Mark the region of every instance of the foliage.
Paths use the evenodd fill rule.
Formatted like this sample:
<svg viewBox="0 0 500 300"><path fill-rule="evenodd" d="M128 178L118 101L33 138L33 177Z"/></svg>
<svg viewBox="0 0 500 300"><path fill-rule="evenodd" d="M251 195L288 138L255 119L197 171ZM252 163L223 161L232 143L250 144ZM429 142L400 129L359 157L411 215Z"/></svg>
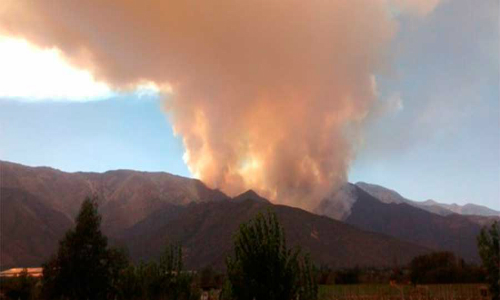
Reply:
<svg viewBox="0 0 500 300"><path fill-rule="evenodd" d="M68 231L60 242L57 255L52 257L48 262L43 265L43 295L49 299L58 299L62 298L79 299L105 299L116 291L118 275L127 264L126 258L121 251L108 248L107 239L100 230L101 218L98 213L98 209L96 199L86 198L83 202L76 220L76 227Z"/></svg>
<svg viewBox="0 0 500 300"><path fill-rule="evenodd" d="M252 220L241 225L234 242L234 257L227 257L227 274L229 282L223 293L226 298L229 290L232 298L240 300L267 300L316 299L318 289L313 272L313 268L308 256L301 256L299 249L292 250L287 248L284 231L274 213L268 212L266 216L260 213Z"/></svg>
<svg viewBox="0 0 500 300"><path fill-rule="evenodd" d="M365 284L386 284L391 281L400 282L407 282L407 269L397 267L389 268L384 268L366 267L362 268L358 267L352 268L332 269L328 266L321 266L317 274L317 281L319 285L327 285L340 284L344 285Z"/></svg>
<svg viewBox="0 0 500 300"><path fill-rule="evenodd" d="M182 252L181 247L171 246L167 246L160 258L158 263L153 261L148 263L140 263L137 267L131 266L124 270L120 279L120 285L118 299L171 299L186 300L199 298L199 292L197 287L193 287L193 274L183 271L182 264Z"/></svg>
<svg viewBox="0 0 500 300"><path fill-rule="evenodd" d="M202 289L221 289L224 283L224 275L216 272L211 266L207 266L201 270L198 277L199 281L199 284Z"/></svg>
<svg viewBox="0 0 500 300"><path fill-rule="evenodd" d="M104 299L172 299L186 300L199 298L199 289L193 286L193 276L188 272L183 271L181 247L170 246L165 248L158 262L141 263L137 266L130 265L125 253L117 249L108 247L108 240L102 233L100 227L101 222L96 199L88 198L83 202L76 220L76 227L68 231L60 242L57 254L43 265L42 293L46 299L91 299L95 300ZM15 298L27 299L23 295Z"/></svg>
<svg viewBox="0 0 500 300"><path fill-rule="evenodd" d="M463 259L457 258L452 252L436 252L419 256L413 259L410 264L410 279L413 284L433 284L456 283L470 283L481 282L483 278L481 270L473 265L466 264Z"/></svg>
<svg viewBox="0 0 500 300"><path fill-rule="evenodd" d="M499 278L500 270L499 271L500 263L499 233L499 224L496 222L494 222L489 229L485 228L482 229L480 234L477 239L478 246L478 250L483 263L483 267L486 269L487 275L487 280L490 286L490 290L492 295L492 299L496 300L500 299L500 276Z"/></svg>
<svg viewBox="0 0 500 300"><path fill-rule="evenodd" d="M358 268L352 268L348 269L345 269L335 272L335 283L338 284L357 284L360 282L360 278L361 270Z"/></svg>
<svg viewBox="0 0 500 300"><path fill-rule="evenodd" d="M231 283L229 279L226 279L223 284L222 287L221 291L219 295L219 300L232 300L232 287Z"/></svg>
<svg viewBox="0 0 500 300"><path fill-rule="evenodd" d="M364 299L434 299L451 299L458 300L485 299L481 293L484 284L442 284L420 285L391 285L387 284L368 284L346 285L321 285L319 291L319 299L336 299L341 300Z"/></svg>
<svg viewBox="0 0 500 300"><path fill-rule="evenodd" d="M0 278L0 288L1 294L3 294L9 299L18 300L26 300L37 299L39 291L38 279L33 277L29 277L25 268L18 277L4 277Z"/></svg>

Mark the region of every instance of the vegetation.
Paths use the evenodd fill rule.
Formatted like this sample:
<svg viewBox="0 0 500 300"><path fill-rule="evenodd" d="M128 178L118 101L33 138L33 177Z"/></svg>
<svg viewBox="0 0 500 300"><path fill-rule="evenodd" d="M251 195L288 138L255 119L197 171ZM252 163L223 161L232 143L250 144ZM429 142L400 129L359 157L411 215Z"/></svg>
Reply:
<svg viewBox="0 0 500 300"><path fill-rule="evenodd" d="M203 268L198 275L199 287L205 290L216 289L221 289L224 283L224 274L219 273L214 270L211 266L206 266L208 267Z"/></svg>
<svg viewBox="0 0 500 300"><path fill-rule="evenodd" d="M199 293L197 288L193 285L194 281L194 276L189 272L183 271L182 262L182 251L181 247L171 246L167 246L158 263L153 261L148 263L141 263L136 267L131 265L123 272L119 278L119 287L117 297L119 299L176 299L180 300L199 299Z"/></svg>
<svg viewBox="0 0 500 300"><path fill-rule="evenodd" d="M359 284L355 285L322 285L319 289L319 299L323 300L338 299L336 300L371 299L379 299L377 300L389 299L393 300L398 299L429 299L427 300L440 299L467 300L474 299L488 299L483 296L484 285L480 284L447 284L415 285L401 285L379 284Z"/></svg>
<svg viewBox="0 0 500 300"><path fill-rule="evenodd" d="M483 267L484 267L487 273L487 281L490 287L490 291L492 295L492 299L496 300L500 299L500 269L499 271L500 263L499 231L499 224L496 222L494 222L489 229L483 228L477 240L479 253L483 263Z"/></svg>
<svg viewBox="0 0 500 300"><path fill-rule="evenodd" d="M354 268L350 269L345 269L335 272L335 283L338 284L356 284L360 283L360 279L361 271L359 268Z"/></svg>
<svg viewBox="0 0 500 300"><path fill-rule="evenodd" d="M182 271L182 247L170 246L166 247L158 262L141 263L137 266L131 265L125 254L117 249L108 247L107 239L102 233L100 227L101 222L96 199L86 198L83 203L76 220L76 225L74 229L68 231L61 241L56 255L43 265L42 296L47 299L177 299L182 300L199 299L198 289L192 289L193 277L190 273ZM16 296L11 298L16 299L21 297Z"/></svg>
<svg viewBox="0 0 500 300"><path fill-rule="evenodd" d="M57 253L44 266L42 279L29 277L26 271L16 278L0 278L0 298L28 300L41 299L105 299L128 300L151 299L186 300L199 299L201 290L212 291L213 299L240 300L280 300L353 299L367 297L410 298L415 297L461 299L482 298L487 285L471 284L484 281L486 273L493 300L498 300L499 261L499 230L497 222L490 229L484 228L478 238L479 253L483 261L483 268L468 264L450 252L438 252L415 257L407 267L387 269L361 268L333 270L323 265L319 271L315 270L307 255L302 255L300 249L287 247L285 233L274 213L259 214L253 219L241 225L235 237L233 256L227 258L227 272L225 277L208 266L197 273L184 270L182 246L166 246L158 261L142 262L136 265L131 264L124 252L108 246L107 238L102 234L96 199L87 198L82 204L74 229L69 230L60 242Z"/></svg>
<svg viewBox="0 0 500 300"><path fill-rule="evenodd" d="M57 299L66 298L79 300L92 299L107 299L109 295L116 292L118 274L126 267L127 263L125 256L119 251L108 247L107 240L100 230L101 218L98 213L96 199L86 198L82 204L76 220L76 228L68 231L59 244L57 255L53 256L43 267L43 295L49 299Z"/></svg>
<svg viewBox="0 0 500 300"><path fill-rule="evenodd" d="M39 295L39 279L33 277L27 276L27 271L25 268L18 277L8 277L0 278L0 290L8 299L12 299L27 300L37 299ZM2 299L1 294L0 295L0 299Z"/></svg>
<svg viewBox="0 0 500 300"><path fill-rule="evenodd" d="M413 259L410 264L410 279L413 284L429 284L464 283L473 283L482 282L484 279L483 272L476 266L465 263L463 259L457 258L452 252L436 252L420 256Z"/></svg>
<svg viewBox="0 0 500 300"><path fill-rule="evenodd" d="M361 268L357 267L353 268L346 268L334 270L327 266L322 266L318 272L317 279L318 284L323 285L345 285L368 284L387 284L388 282L403 283L408 282L408 269L396 267L392 268Z"/></svg>
<svg viewBox="0 0 500 300"><path fill-rule="evenodd" d="M258 214L256 218L246 223L242 224L235 238L234 249L234 257L227 258L227 273L229 284L223 292L224 297L242 300L282 300L301 299L308 300L317 298L318 288L313 273L313 269L308 256L302 256L299 249L287 249L284 231L274 213L268 212L267 215Z"/></svg>

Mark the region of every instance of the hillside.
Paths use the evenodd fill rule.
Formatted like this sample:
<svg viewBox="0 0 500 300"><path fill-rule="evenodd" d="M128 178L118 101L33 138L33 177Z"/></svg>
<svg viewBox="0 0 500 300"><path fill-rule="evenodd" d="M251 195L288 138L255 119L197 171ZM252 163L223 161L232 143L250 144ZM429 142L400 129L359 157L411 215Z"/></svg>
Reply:
<svg viewBox="0 0 500 300"><path fill-rule="evenodd" d="M412 206L420 208L429 212L445 216L455 213L462 215L474 215L488 217L500 217L500 211L497 211L484 206L469 203L464 205L439 203L433 200L419 201L410 200L402 196L395 191L378 185L362 182L358 182L356 185L374 197L385 203L405 203Z"/></svg>
<svg viewBox="0 0 500 300"><path fill-rule="evenodd" d="M18 266L30 267L39 266L41 262L53 254L57 247L57 241L64 235L65 231L73 226L73 222L63 214L44 205L37 197L22 190L7 188L0 188L0 218L1 222L0 227L0 258L1 266L11 267Z"/></svg>
<svg viewBox="0 0 500 300"><path fill-rule="evenodd" d="M354 227L332 219L316 215L300 209L279 205L275 205L248 199L239 202L227 201L215 203L194 203L185 207L170 207L161 212L156 213L123 233L120 238L129 248L131 255L137 259L147 259L158 256L165 245L166 241L183 245L185 252L186 265L190 268L198 268L205 265L212 265L218 268L223 268L226 255L231 252L232 238L241 223L248 220L259 212L270 210L275 211L287 234L287 240L290 245L299 246L304 250L309 253L315 262L335 267L372 266L391 266L394 262L405 263L415 256L427 252L426 248L410 243L401 241L384 235L362 231Z"/></svg>
<svg viewBox="0 0 500 300"><path fill-rule="evenodd" d="M254 192L248 191L232 199L219 191L208 188L201 181L159 172L142 172L127 170L110 171L102 173L69 173L45 167L30 167L8 162L0 162L1 179L0 183L2 216L0 224L2 242L1 253L1 267L12 266L37 266L57 247L57 242L72 225L81 203L87 195L98 195L103 230L113 242L129 246L133 259L156 257L167 240L181 243L187 250L187 262L191 267L213 264L220 267L226 254L230 251L231 238L240 223L249 219L259 211L271 208L277 212L286 229L292 244L300 245L312 254L319 263L335 266L354 266L359 265L390 266L397 259L400 263L429 249L454 251L468 260L478 261L475 238L481 226L491 222L497 217L465 216L454 214L444 216L426 211L406 203L386 203L374 197L356 185L348 184L320 204L315 212L332 218L324 217L295 208L274 205ZM345 224L333 219L338 219L349 224Z"/></svg>
<svg viewBox="0 0 500 300"><path fill-rule="evenodd" d="M103 216L103 229L105 233L113 234L125 228L132 226L166 204L185 205L191 202L214 201L229 199L222 192L207 188L201 181L161 172L142 172L127 170L119 170L100 173L69 173L46 167L29 167L13 163L0 161L1 178L0 187L21 190L36 196L43 203L48 207L64 214L71 220L75 217L82 201L89 195L96 195L99 199L100 211Z"/></svg>
<svg viewBox="0 0 500 300"><path fill-rule="evenodd" d="M383 203L357 186L357 200L351 209L351 213L345 222L366 230L382 233L407 241L438 250L448 250L456 253L467 260L476 262L480 261L477 251L476 238L482 226L472 221L466 216L455 214L444 216L436 214L417 208L405 203Z"/></svg>

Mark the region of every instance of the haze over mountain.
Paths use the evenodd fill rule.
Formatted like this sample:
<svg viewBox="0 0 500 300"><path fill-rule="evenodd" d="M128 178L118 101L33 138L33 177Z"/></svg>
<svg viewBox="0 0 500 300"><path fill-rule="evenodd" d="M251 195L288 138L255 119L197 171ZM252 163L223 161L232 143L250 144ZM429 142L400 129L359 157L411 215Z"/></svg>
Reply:
<svg viewBox="0 0 500 300"><path fill-rule="evenodd" d="M191 269L210 264L222 268L225 255L231 250L232 235L240 223L254 216L257 212L269 209L276 211L287 233L289 242L310 252L316 262L336 267L355 266L390 266L396 260L400 263L406 262L416 255L433 250L453 250L468 260L476 261L475 236L480 228L479 223L488 224L493 219L479 216L438 215L404 203L386 203L372 196L356 185L347 184L332 197L322 202L315 212L331 217L324 217L296 208L272 204L266 199L251 190L233 198L205 186L201 181L159 172L152 173L127 170L110 171L102 173L68 173L46 167L30 167L8 162L0 162L1 222L1 267L22 266L38 266L56 249L58 239L72 226L80 205L87 195L98 195L103 230L115 244L127 246L134 260L156 258L167 240L181 243L186 250L186 263Z"/></svg>
<svg viewBox="0 0 500 300"><path fill-rule="evenodd" d="M374 197L385 203L404 203L435 213L442 215L448 215L454 213L465 215L494 216L500 217L500 212L484 206L468 203L464 205L439 203L433 200L419 201L410 200L405 198L395 191L378 185L361 182L355 184Z"/></svg>
<svg viewBox="0 0 500 300"><path fill-rule="evenodd" d="M465 216L454 214L443 216L403 203L383 203L360 188L356 186L357 199L352 208L352 212L344 222L354 225L362 229L383 233L396 237L402 240L408 241L434 249L452 251L468 261L479 262L476 238L481 229L480 225L472 221Z"/></svg>
<svg viewBox="0 0 500 300"><path fill-rule="evenodd" d="M402 197L396 192L379 186L362 183L347 184L330 197L323 200L315 210L316 213L340 220L362 229L385 234L434 249L452 251L470 261L478 261L479 257L477 252L476 237L482 226L487 225L500 218L495 216L478 216L460 215L452 212L444 213L440 210L433 209ZM372 193L367 192L368 188Z"/></svg>

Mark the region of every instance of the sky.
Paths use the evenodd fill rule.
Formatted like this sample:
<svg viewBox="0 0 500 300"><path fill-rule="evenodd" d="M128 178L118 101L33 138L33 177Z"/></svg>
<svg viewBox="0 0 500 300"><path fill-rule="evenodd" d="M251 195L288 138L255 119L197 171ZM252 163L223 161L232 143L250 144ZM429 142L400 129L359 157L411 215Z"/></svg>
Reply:
<svg viewBox="0 0 500 300"><path fill-rule="evenodd" d="M447 203L474 203L500 210L499 6L498 1L449 0L440 2L430 13L406 14L397 9L393 11L397 32L389 43L385 55L391 58L389 63L375 72L377 100L359 125L361 133L356 136L355 151L349 161L347 179L352 182L361 181L383 185L413 200L434 200ZM180 125L176 111L166 110L165 105L176 94L168 88L158 88L155 84L144 82L132 89L118 90L104 80L96 80L91 71L69 61L57 47L40 47L16 36L10 36L0 30L0 143L0 159L33 166L49 166L66 171L105 171L115 169L130 169L146 171L163 171L184 176L196 175L186 162L187 145L183 139L191 132L176 130Z"/></svg>

